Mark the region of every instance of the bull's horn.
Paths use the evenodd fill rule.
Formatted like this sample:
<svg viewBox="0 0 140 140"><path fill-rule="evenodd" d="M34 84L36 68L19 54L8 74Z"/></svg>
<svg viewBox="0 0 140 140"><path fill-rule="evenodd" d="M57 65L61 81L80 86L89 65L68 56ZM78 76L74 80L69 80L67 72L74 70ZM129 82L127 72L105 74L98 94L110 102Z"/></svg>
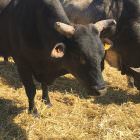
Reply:
<svg viewBox="0 0 140 140"><path fill-rule="evenodd" d="M138 73L140 73L140 67L136 68L132 67L129 68Z"/></svg>
<svg viewBox="0 0 140 140"><path fill-rule="evenodd" d="M102 20L95 23L94 25L99 32L103 31L105 29L110 26L115 25L116 25L116 21L113 19L109 19L105 20Z"/></svg>
<svg viewBox="0 0 140 140"><path fill-rule="evenodd" d="M55 25L55 29L62 34L68 37L72 37L70 36L74 35L75 29L73 26L60 22L56 22Z"/></svg>

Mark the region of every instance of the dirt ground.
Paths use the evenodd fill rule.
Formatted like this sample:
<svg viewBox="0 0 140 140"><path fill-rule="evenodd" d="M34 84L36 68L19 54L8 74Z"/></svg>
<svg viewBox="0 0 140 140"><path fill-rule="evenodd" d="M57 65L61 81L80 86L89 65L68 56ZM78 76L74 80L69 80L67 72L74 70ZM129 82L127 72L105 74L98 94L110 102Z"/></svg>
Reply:
<svg viewBox="0 0 140 140"><path fill-rule="evenodd" d="M39 118L35 118L27 113L28 101L23 87L21 83L15 66L13 62L7 63L9 64L4 64L2 59L0 59L0 126L0 140L140 140L140 97L139 92L135 89L127 87L126 77L121 75L118 71L110 67L106 63L106 67L104 73L104 77L108 85L108 92L106 96L100 97L87 97L87 96L84 90L73 76L70 75L66 75L57 79L55 83L49 88L49 94L53 107L48 109L41 101L41 91L40 86L37 82L37 93L35 101L39 112L40 116Z"/></svg>

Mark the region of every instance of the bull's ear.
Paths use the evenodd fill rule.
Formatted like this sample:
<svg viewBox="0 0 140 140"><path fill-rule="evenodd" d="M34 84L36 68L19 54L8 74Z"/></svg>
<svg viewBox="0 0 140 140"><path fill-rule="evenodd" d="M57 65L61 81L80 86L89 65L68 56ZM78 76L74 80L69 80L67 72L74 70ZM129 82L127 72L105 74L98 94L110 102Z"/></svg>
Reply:
<svg viewBox="0 0 140 140"><path fill-rule="evenodd" d="M121 62L119 54L111 47L110 49L106 51L106 54L105 59L109 64L111 67L116 67L114 68L120 69L121 65L120 67L120 62Z"/></svg>
<svg viewBox="0 0 140 140"><path fill-rule="evenodd" d="M103 20L99 21L94 24L93 24L96 29L97 29L99 33L103 31L105 29L111 26L116 25L116 21L113 19L106 19L108 20Z"/></svg>
<svg viewBox="0 0 140 140"><path fill-rule="evenodd" d="M61 22L56 22L55 25L55 29L60 33L68 37L69 37L73 36L75 32L75 28L71 25L66 24Z"/></svg>
<svg viewBox="0 0 140 140"><path fill-rule="evenodd" d="M51 57L56 58L62 58L64 56L65 52L65 47L64 43L57 43L54 47L52 51L51 52Z"/></svg>

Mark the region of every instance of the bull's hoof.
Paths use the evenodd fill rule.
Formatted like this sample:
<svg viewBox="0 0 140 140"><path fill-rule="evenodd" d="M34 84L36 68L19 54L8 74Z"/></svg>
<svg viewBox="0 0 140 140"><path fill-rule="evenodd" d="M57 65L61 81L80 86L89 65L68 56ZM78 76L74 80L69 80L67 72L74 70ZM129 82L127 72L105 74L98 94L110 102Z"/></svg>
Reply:
<svg viewBox="0 0 140 140"><path fill-rule="evenodd" d="M33 117L38 118L39 118L39 114L36 108L35 108L31 110L28 110L28 114L31 114Z"/></svg>
<svg viewBox="0 0 140 140"><path fill-rule="evenodd" d="M47 108L51 108L53 105L50 103L46 104L47 106Z"/></svg>
<svg viewBox="0 0 140 140"><path fill-rule="evenodd" d="M51 108L53 105L49 102L51 101L43 100L41 101L48 107L46 108Z"/></svg>

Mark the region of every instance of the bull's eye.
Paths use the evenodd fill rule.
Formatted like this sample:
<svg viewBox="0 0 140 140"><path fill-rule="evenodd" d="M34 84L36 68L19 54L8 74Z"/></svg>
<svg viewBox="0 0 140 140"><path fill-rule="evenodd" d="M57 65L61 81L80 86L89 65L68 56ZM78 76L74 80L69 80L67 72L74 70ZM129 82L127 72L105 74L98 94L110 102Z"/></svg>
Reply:
<svg viewBox="0 0 140 140"><path fill-rule="evenodd" d="M80 57L80 63L84 65L85 63L86 65L86 59L85 61L84 57Z"/></svg>

